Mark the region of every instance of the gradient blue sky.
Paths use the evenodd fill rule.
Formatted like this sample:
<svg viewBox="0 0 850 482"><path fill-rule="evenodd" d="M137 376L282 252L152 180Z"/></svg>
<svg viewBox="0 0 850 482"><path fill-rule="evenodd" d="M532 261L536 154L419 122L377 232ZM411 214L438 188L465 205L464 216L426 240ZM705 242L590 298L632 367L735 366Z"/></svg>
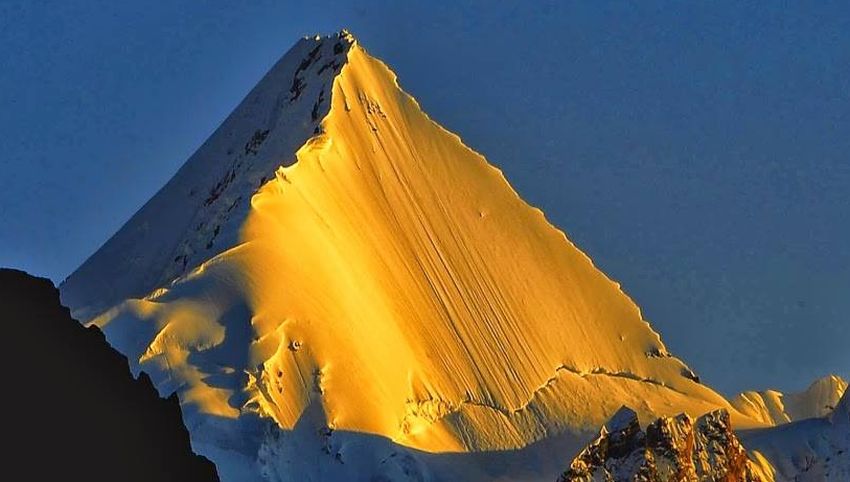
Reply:
<svg viewBox="0 0 850 482"><path fill-rule="evenodd" d="M373 1L249 2L153 2L0 0L0 265L19 267L61 281L105 240L170 177L269 68L300 36L350 28L369 51L388 62L426 111L501 168L523 197L539 207L633 297L673 351L686 360L710 384L727 393L749 388L802 389L812 378L831 372L850 376L850 2L567 2Z"/></svg>

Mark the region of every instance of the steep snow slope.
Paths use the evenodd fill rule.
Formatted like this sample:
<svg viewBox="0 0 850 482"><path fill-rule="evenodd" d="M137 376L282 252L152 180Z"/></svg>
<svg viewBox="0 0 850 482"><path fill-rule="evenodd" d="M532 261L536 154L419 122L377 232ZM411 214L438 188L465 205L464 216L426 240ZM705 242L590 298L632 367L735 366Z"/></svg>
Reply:
<svg viewBox="0 0 850 482"><path fill-rule="evenodd" d="M398 85L393 72L344 35L302 41L272 71L168 185L63 285L63 294L74 310L104 329L111 343L149 372L162 393L179 392L196 448L217 462L224 480L251 479L261 475L274 479L323 480L338 476L386 477L395 472L455 481L433 453L517 450L549 437L574 445L625 403L647 418L686 411L694 416L719 407L731 410L738 426L753 425L668 352L631 300L537 210L523 203L496 168L430 119ZM253 154L246 148L231 160L225 154L254 132L264 133ZM493 472L476 466L462 480L493 479ZM137 273L126 258L144 259L144 268ZM187 210L178 223L168 210ZM469 456L464 463L475 466L482 458Z"/></svg>
<svg viewBox="0 0 850 482"><path fill-rule="evenodd" d="M781 424L808 418L823 417L831 412L847 389L847 382L837 375L830 375L816 380L805 390L800 392L784 394L774 390L768 390L760 392L752 391L741 393L731 401L732 405L742 413L747 415L754 419L773 425Z"/></svg>

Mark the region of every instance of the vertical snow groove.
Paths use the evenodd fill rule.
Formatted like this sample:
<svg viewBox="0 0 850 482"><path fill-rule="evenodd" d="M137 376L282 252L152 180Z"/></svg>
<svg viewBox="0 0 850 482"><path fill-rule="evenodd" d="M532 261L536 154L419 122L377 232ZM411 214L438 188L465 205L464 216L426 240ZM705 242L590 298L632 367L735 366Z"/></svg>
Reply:
<svg viewBox="0 0 850 482"><path fill-rule="evenodd" d="M262 191L242 234L247 241L276 245L282 269L309 270L311 281L292 273L311 303L294 298L272 310L308 319L327 333L313 333L317 363L327 366L325 409L343 427L401 437L402 442L430 450L442 450L447 432L468 449L526 443L561 426L555 419L576 411L572 401L553 398L575 390L580 399L603 386L628 382L630 397L663 397L662 392L676 393L680 403L693 395L696 406L727 405L720 395L681 376L683 365L673 358L649 359L645 353L660 343L630 300L535 209L521 201L497 170L422 113L414 100L399 90L394 75L355 44L332 89L331 106L319 135L297 152L298 163L285 170L286 183ZM492 417L476 410L486 408L505 414L529 414L500 421L502 428L487 427ZM555 390L550 367L575 375ZM582 419L600 423L608 413L600 406ZM432 400L440 402L439 416L427 415ZM666 403L644 404L645 410L665 410ZM374 335L391 346L375 346ZM513 434L498 442L501 429ZM339 371L355 367L356 377Z"/></svg>

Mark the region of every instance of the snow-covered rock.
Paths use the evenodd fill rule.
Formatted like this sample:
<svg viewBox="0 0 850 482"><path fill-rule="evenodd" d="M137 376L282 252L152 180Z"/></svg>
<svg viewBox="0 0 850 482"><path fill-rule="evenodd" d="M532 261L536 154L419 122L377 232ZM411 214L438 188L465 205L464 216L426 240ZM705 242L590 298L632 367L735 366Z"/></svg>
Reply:
<svg viewBox="0 0 850 482"><path fill-rule="evenodd" d="M640 428L637 413L624 406L602 429L600 435L575 458L566 472L559 478L559 482L680 482L691 481L712 482L729 481L752 482L769 480L760 466L750 461L746 451L732 430L729 414L724 410L717 410L704 415L695 421L686 414L659 418L648 425L645 432Z"/></svg>

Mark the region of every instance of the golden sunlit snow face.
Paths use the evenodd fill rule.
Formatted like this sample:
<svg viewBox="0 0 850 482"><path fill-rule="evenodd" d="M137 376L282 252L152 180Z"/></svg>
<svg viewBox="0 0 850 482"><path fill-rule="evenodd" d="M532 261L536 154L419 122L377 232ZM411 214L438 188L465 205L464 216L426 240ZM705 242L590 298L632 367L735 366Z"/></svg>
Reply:
<svg viewBox="0 0 850 482"><path fill-rule="evenodd" d="M379 435L430 452L513 449L567 430L594 430L624 403L646 417L689 411L695 416L728 403L710 389L696 382L685 365L669 355L657 336L642 319L636 306L538 211L522 201L495 167L428 118L411 97L400 90L390 69L353 44L328 96L331 105L318 133L296 152L297 163L282 169L254 195L237 243L164 291L140 301L129 301L95 322L100 325L123 324L109 332L151 332L140 354L142 368L159 370L181 392L183 402L203 413L231 419L251 411L273 419L282 430L293 430L310 404L320 404L331 428ZM753 423L733 412L740 426Z"/></svg>
<svg viewBox="0 0 850 482"><path fill-rule="evenodd" d="M669 384L668 392L697 394L694 406L725 405L721 397L681 376L683 365L676 360L649 358L647 354L662 346L631 301L535 209L525 204L505 181L500 172L423 114L414 100L399 89L392 72L355 45L342 72L334 81L331 110L321 127L325 131L297 152L298 163L282 170L252 198L252 209L242 234L244 245L233 256L245 275L258 341L252 345L252 361L265 364L257 383L263 410L290 429L311 399L321 400L330 423L337 428L376 433L431 451L522 446L543 431L539 411L560 419L576 409L557 397L565 378L573 391L590 392L607 385L649 380L649 392ZM620 400L597 410L601 420ZM646 388L630 395L638 401ZM648 411L664 411L664 407L644 407Z"/></svg>
<svg viewBox="0 0 850 482"><path fill-rule="evenodd" d="M817 479L828 472L843 481L850 467L838 454L847 453L850 398L843 378L822 377L803 392L750 391L726 401L669 351L625 293L537 209L525 204L496 167L428 117L399 85L393 72L344 32L300 39L267 73L160 191L60 286L61 298L80 322L100 326L111 346L126 356L132 373L146 372L162 397L178 394L193 450L214 462L222 480L457 480L471 482L556 480L573 453L594 478L601 459L618 481L631 471L662 467L665 474L729 477L728 467L743 469L743 447L749 449L750 471L766 480L795 478L797 469ZM633 434L630 456L603 454L617 425ZM675 447L656 458L645 444L652 439ZM653 430L631 430L658 420ZM586 445L604 426L596 445Z"/></svg>

